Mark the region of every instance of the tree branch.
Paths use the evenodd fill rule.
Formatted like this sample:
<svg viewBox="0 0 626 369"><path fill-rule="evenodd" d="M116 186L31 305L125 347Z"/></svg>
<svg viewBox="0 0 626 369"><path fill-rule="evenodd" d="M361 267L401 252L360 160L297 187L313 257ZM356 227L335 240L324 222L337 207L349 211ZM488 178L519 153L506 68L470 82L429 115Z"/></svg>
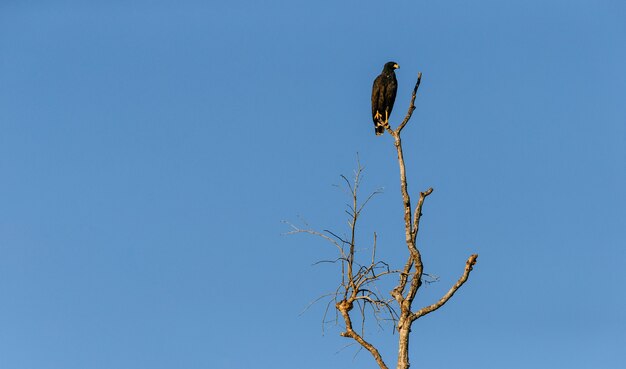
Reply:
<svg viewBox="0 0 626 369"><path fill-rule="evenodd" d="M413 224L412 235L413 240L414 244L416 241L416 237L419 230L419 224L422 214L421 212L425 198L433 192L433 188L432 187L427 190L428 191L422 192L420 194L420 199L418 200L418 204L415 210L415 213L413 219Z"/></svg>
<svg viewBox="0 0 626 369"><path fill-rule="evenodd" d="M377 349L371 344L363 339L362 336L353 330L352 325L351 319L349 313L353 306L352 301L348 300L342 300L336 304L336 307L340 312L344 319L346 330L340 334L343 337L348 337L353 339L358 342L361 346L370 352L378 364L381 369L388 369L381 356Z"/></svg>
<svg viewBox="0 0 626 369"><path fill-rule="evenodd" d="M420 71L418 74L417 80L412 93L412 96L409 108L407 114L402 122L398 127L396 130L396 133L399 134L408 122L410 119L415 108L414 101L415 103L416 95L417 91L421 82L422 73Z"/></svg>
<svg viewBox="0 0 626 369"><path fill-rule="evenodd" d="M438 309L446 303L455 293L467 280L476 262L478 255L474 254L468 258L463 275L459 279L441 299L435 303L427 307L421 309L415 313L411 315L411 320L415 320Z"/></svg>

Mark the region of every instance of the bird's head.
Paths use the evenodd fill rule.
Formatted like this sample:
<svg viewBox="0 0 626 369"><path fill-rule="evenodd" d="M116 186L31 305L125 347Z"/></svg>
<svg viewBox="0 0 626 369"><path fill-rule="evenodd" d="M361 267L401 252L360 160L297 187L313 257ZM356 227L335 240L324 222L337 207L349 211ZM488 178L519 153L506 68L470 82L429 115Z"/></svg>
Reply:
<svg viewBox="0 0 626 369"><path fill-rule="evenodd" d="M386 63L384 67L384 70L389 71L389 72L394 71L394 70L399 68L399 66L396 62L392 61L390 61Z"/></svg>

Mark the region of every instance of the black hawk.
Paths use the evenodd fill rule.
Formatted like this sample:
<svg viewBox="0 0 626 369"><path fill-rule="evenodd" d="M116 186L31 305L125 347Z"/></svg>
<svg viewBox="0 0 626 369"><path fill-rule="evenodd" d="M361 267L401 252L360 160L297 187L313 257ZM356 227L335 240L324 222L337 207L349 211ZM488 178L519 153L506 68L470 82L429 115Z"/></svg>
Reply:
<svg viewBox="0 0 626 369"><path fill-rule="evenodd" d="M386 63L380 75L374 80L371 99L372 107L372 115L375 127L375 131L376 135L381 135L383 134L395 101L397 89L397 82L394 70L400 67L396 62L391 61Z"/></svg>

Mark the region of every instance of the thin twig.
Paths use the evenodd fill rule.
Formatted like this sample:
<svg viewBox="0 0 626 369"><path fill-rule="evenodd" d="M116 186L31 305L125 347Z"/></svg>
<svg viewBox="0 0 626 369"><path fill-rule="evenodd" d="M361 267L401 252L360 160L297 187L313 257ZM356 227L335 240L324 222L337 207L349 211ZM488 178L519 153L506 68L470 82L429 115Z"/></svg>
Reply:
<svg viewBox="0 0 626 369"><path fill-rule="evenodd" d="M416 94L421 82L422 73L418 72L417 82L416 83L412 92L412 96L409 108L407 114L402 122L398 127L395 132L399 135L402 130L408 122L410 119L415 109L415 105L414 104L416 98Z"/></svg>

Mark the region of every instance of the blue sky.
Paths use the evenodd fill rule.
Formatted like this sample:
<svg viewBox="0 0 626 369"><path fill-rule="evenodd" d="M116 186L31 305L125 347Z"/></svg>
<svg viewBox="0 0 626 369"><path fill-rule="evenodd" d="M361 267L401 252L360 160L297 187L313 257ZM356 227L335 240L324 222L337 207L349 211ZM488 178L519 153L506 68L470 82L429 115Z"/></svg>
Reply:
<svg viewBox="0 0 626 369"><path fill-rule="evenodd" d="M427 271L441 280L424 288L415 307L432 303L458 278L470 253L481 254L471 279L445 307L415 323L411 345L413 367L444 368L621 368L626 358L626 276L622 271L626 256L626 103L626 6L620 1L404 1L392 2L184 1L84 2L6 1L0 6L0 368L96 368L376 368L372 359L339 336L339 326L320 327L325 304L317 304L300 316L310 301L336 287L337 275L333 266L311 264L333 256L332 247L313 237L281 235L289 229L280 221L308 222L312 228L346 232L345 195L333 185L355 168L356 152L366 169L363 190L386 189L366 208L358 235L365 253L376 230L379 256L396 265L405 259L397 164L390 136L374 137L369 104L371 83L387 60L398 61L399 92L391 122L397 122L406 110L418 70L424 73L413 119L403 134L410 189L414 195L431 186L436 190L426 202L419 241ZM367 336L378 345L389 365L395 367L396 339L390 326L371 326Z"/></svg>

